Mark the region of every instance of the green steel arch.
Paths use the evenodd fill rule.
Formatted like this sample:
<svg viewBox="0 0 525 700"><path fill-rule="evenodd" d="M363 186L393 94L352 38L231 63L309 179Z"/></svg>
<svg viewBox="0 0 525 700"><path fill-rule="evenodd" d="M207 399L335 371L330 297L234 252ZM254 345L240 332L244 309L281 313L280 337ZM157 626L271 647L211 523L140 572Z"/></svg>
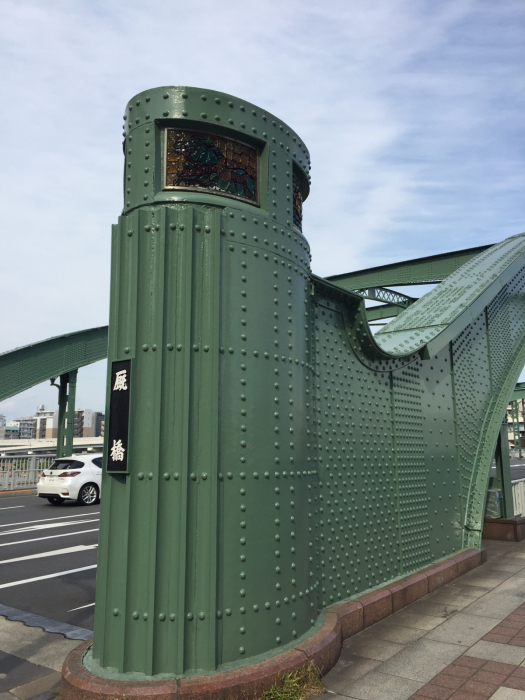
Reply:
<svg viewBox="0 0 525 700"><path fill-rule="evenodd" d="M0 354L0 401L10 397L45 381L73 371L81 367L98 361L107 357L108 326L103 326L55 337L19 348Z"/></svg>
<svg viewBox="0 0 525 700"><path fill-rule="evenodd" d="M355 329L361 329L366 341L360 340L363 358L397 358L409 366L415 367L444 359L449 361L449 372L442 365L438 371L448 377L451 390L450 399L454 411L464 546L479 546L488 480L496 442L509 400L516 396L516 383L525 363L525 234L519 234L489 247L484 247L453 272L449 273L441 284L423 296L373 336L368 330L363 304L353 322L347 323L348 333L356 339ZM427 403L428 420L437 420L433 413L441 411L441 407ZM416 354L418 359L411 362L408 353ZM439 381L435 377L426 377L426 381ZM372 277L369 284L378 284Z"/></svg>

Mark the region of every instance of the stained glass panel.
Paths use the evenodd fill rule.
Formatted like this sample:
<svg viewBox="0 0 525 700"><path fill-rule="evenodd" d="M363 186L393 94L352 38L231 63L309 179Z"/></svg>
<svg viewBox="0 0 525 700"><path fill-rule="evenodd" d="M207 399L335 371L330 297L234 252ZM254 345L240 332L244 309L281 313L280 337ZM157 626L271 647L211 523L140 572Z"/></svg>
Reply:
<svg viewBox="0 0 525 700"><path fill-rule="evenodd" d="M198 188L212 190L257 202L257 149L241 142L213 134L181 129L167 129L166 168L165 187Z"/></svg>
<svg viewBox="0 0 525 700"><path fill-rule="evenodd" d="M293 178L293 222L296 227L302 230L302 191L300 182L297 176L294 173Z"/></svg>

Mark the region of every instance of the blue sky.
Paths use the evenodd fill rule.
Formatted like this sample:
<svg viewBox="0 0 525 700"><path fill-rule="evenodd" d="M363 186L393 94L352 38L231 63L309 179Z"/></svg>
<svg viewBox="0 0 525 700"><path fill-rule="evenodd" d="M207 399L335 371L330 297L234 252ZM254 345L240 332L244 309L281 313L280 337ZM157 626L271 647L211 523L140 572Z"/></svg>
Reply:
<svg viewBox="0 0 525 700"><path fill-rule="evenodd" d="M118 0L2 0L0 7L0 64L3 96L0 107L2 229L1 268L2 328L0 352L54 335L108 323L110 227L122 208L122 116L125 104L137 92L159 85L194 85L235 94L277 114L300 134L312 155L312 192L304 207L304 232L312 247L314 271L322 276L497 241L525 230L523 202L523 129L525 62L525 5L522 0L424 0L278 1L217 3L206 0L187 2ZM104 402L104 362L80 371L77 405L101 410ZM0 412L12 418L33 412L37 403L55 404L56 390L42 385L0 404Z"/></svg>

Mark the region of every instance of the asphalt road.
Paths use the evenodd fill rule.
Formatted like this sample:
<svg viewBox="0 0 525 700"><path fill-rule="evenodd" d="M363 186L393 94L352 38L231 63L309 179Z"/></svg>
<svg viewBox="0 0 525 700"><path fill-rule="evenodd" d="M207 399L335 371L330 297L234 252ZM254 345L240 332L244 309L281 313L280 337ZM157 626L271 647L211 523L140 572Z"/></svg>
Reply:
<svg viewBox="0 0 525 700"><path fill-rule="evenodd" d="M99 519L100 505L81 506L74 502L66 502L59 506L53 506L45 499L27 495L0 499L0 603L25 611L92 630L93 624Z"/></svg>
<svg viewBox="0 0 525 700"><path fill-rule="evenodd" d="M525 478L525 459L521 460L517 459L517 460L512 459L510 463L511 469L511 476L512 480L520 479ZM497 472L494 465L491 471L491 476L495 476ZM525 449L524 454L525 456Z"/></svg>

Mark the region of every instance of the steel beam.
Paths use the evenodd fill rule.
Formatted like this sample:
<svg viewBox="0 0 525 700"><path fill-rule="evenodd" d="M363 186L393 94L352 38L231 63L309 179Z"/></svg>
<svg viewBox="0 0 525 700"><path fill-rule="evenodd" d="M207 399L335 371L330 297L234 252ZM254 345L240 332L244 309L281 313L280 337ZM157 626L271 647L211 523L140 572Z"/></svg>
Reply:
<svg viewBox="0 0 525 700"><path fill-rule="evenodd" d="M477 247L419 258L331 276L327 277L328 280L347 289L352 289L379 286L400 286L438 283L442 281L468 261L491 246L486 245Z"/></svg>
<svg viewBox="0 0 525 700"><path fill-rule="evenodd" d="M107 357L107 349L108 327L104 326L55 337L7 352L0 354L0 401L54 377L58 377L71 371L103 359Z"/></svg>

